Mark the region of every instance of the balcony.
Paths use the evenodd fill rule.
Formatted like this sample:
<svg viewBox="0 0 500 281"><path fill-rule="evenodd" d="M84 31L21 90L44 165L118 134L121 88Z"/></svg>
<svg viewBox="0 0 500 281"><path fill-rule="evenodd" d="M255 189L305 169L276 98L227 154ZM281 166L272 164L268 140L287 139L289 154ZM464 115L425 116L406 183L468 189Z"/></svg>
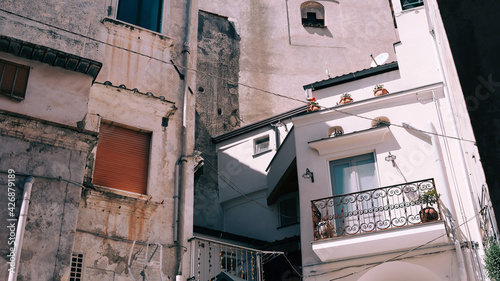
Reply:
<svg viewBox="0 0 500 281"><path fill-rule="evenodd" d="M430 247L438 245L446 245L450 243L445 227L442 215L439 210L439 203L431 205L436 211L433 220L421 210L427 207L423 203L423 194L432 191L436 192L433 178L407 183L325 198L311 201L314 239L312 246L313 250L322 261L326 261L372 255L403 250L425 244Z"/></svg>
<svg viewBox="0 0 500 281"><path fill-rule="evenodd" d="M265 278L262 265L279 255L283 255L283 252L269 251L263 251L200 237L194 237L190 239L191 249L191 267L189 280L196 280L221 281L225 280L244 281L263 281Z"/></svg>
<svg viewBox="0 0 500 281"><path fill-rule="evenodd" d="M422 224L422 211L426 206L422 202L422 195L432 190L437 193L433 179L427 179L408 183L336 196L311 201L314 239L316 241L325 239L349 236L397 228L414 225ZM437 203L437 220L441 220L441 215L439 212L439 203Z"/></svg>

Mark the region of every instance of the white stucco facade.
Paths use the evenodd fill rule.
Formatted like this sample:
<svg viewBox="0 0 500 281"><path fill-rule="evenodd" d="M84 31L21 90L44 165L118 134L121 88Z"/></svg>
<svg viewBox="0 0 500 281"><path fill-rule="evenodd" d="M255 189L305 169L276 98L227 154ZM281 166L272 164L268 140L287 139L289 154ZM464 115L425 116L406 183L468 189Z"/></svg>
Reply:
<svg viewBox="0 0 500 281"><path fill-rule="evenodd" d="M224 186L221 190L221 201L223 205L239 197L238 204L233 204L225 222L229 232L237 229L231 225L238 225L238 232L253 237L265 237L252 231L253 225L269 221L263 210L249 214L250 209L242 206L253 204L249 196L262 199L258 202L265 203L263 187L267 187L267 201L281 193L289 167L295 168L298 184L303 280L482 280L486 279L482 264L484 240L496 230L494 216L481 214L481 209L486 208L487 188L472 130L444 30L435 1L431 1L425 5L403 11L399 1L393 1L400 42L395 42L396 62L309 84L304 86L318 102L322 110L305 114L296 114L284 121L294 128L276 152L256 158L251 155L252 141L265 133L274 134L271 126L244 131L218 145L219 167L221 171L231 163L238 163L231 181L240 189L241 196ZM339 193L338 183L347 181L333 170L340 161L353 161L372 154L373 189ZM420 188L407 194L410 186L418 186L423 182L430 183L439 195L440 220L423 223L419 213ZM334 205L335 200L352 200L364 203L363 195L380 200L369 208L359 203L354 211L339 210L347 205L347 201ZM372 90L376 84L383 84L390 94L375 97ZM333 226L333 235L322 236L323 226L319 220ZM339 105L340 98L343 93L349 93L355 102ZM363 179L351 168L350 179L360 186ZM283 239L270 228L264 231L268 238ZM393 193L397 188L401 193L401 202L391 201L399 195ZM361 218L370 214L370 222L362 224ZM332 136L333 129L343 131L342 135ZM405 209L404 215L395 215L398 209ZM351 219L360 221L352 225L347 223ZM314 180L307 175L307 171L313 172Z"/></svg>

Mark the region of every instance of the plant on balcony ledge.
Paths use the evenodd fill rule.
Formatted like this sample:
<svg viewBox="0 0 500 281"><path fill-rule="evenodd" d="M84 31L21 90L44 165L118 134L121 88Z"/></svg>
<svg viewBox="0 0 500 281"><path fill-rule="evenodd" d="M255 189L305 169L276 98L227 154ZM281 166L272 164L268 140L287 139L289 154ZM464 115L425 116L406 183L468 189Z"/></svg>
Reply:
<svg viewBox="0 0 500 281"><path fill-rule="evenodd" d="M436 204L441 194L437 194L434 189L433 189L426 192L421 195L420 200L421 203L426 205L426 207L422 209L419 213L422 223L428 222L435 221L439 219L439 215L437 211L431 206L435 204Z"/></svg>
<svg viewBox="0 0 500 281"><path fill-rule="evenodd" d="M384 85L380 84L376 84L378 85L375 85L373 90L374 96L379 96L383 95L388 94L388 90L384 88Z"/></svg>
<svg viewBox="0 0 500 281"><path fill-rule="evenodd" d="M308 99L307 108L307 112L311 112L320 110L321 108L318 103L314 97L312 97Z"/></svg>
<svg viewBox="0 0 500 281"><path fill-rule="evenodd" d="M342 94L339 104L342 105L348 103L353 102L353 100L350 94L349 93L345 93L343 94Z"/></svg>

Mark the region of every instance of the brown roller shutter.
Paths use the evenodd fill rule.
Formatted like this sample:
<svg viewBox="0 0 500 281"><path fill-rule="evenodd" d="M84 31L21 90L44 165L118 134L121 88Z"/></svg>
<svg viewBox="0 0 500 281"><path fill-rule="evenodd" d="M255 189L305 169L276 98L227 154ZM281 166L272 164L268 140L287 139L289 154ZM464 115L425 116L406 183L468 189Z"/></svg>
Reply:
<svg viewBox="0 0 500 281"><path fill-rule="evenodd" d="M120 127L102 122L99 133L99 140L97 148L95 164L93 176L93 183L97 185L146 195L151 134L136 131Z"/></svg>

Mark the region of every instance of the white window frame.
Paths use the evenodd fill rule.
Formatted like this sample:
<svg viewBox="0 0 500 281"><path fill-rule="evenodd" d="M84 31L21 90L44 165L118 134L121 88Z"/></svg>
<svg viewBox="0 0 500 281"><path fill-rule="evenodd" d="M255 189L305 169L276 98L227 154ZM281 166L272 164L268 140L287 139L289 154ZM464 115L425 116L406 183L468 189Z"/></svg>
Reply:
<svg viewBox="0 0 500 281"><path fill-rule="evenodd" d="M269 133L268 135L267 135L254 139L253 143L254 151L254 155L259 155L267 152L271 150L271 141ZM267 141L268 145L266 150L261 149L259 145L267 142L260 142L264 140L267 139Z"/></svg>

